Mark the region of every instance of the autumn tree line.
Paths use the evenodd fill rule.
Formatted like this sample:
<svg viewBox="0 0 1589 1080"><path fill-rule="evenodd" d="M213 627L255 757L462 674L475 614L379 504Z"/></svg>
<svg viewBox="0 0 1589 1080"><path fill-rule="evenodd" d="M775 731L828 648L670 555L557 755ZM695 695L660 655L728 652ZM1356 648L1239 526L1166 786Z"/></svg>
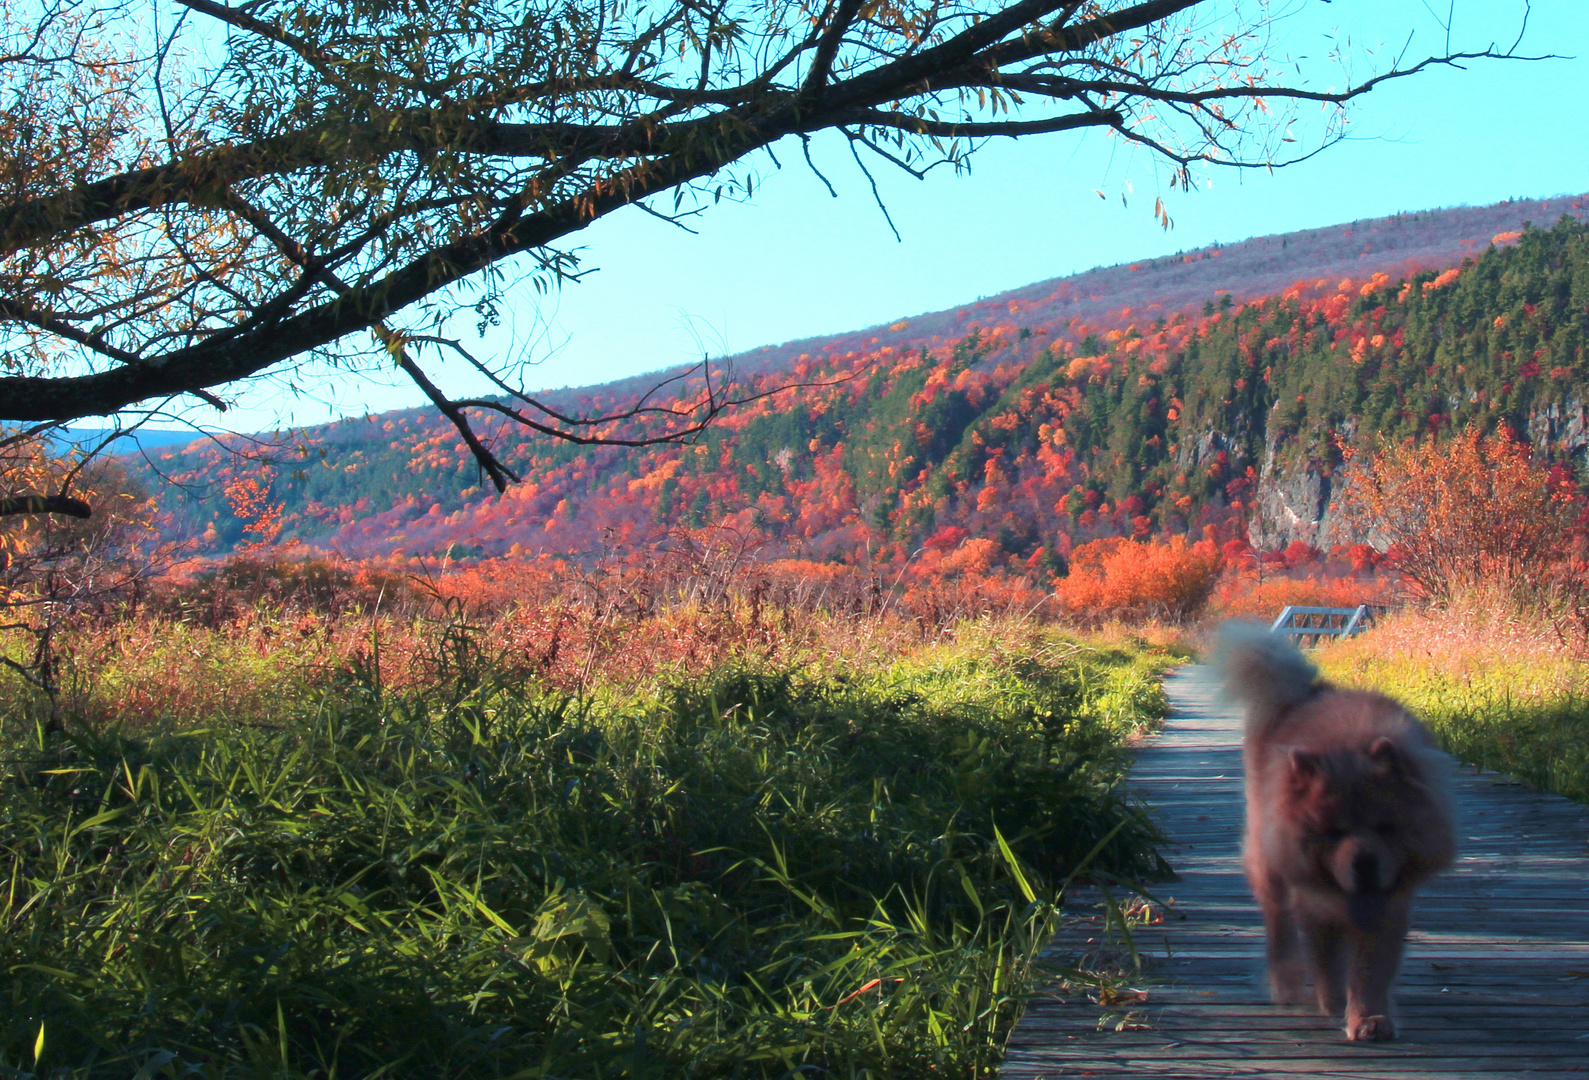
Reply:
<svg viewBox="0 0 1589 1080"><path fill-rule="evenodd" d="M761 557L924 570L1003 572L1047 587L1089 542L1157 537L1248 544L1261 486L1303 474L1315 479L1321 525L1254 545L1278 551L1295 542L1361 574L1393 544L1381 528L1348 514L1346 476L1383 447L1420 446L1466 431L1529 449L1531 468L1551 468L1558 483L1574 484L1589 437L1581 396L1589 288L1585 226L1566 217L1552 227L1509 236L1459 266L1411 275L1305 281L1276 296L1238 302L1225 294L1190 312L1125 312L1113 330L993 319L961 340L806 356L792 374L817 385L785 389L723 417L692 444L635 449L521 441L502 454L525 481L500 496L481 491L472 456L443 420L417 411L343 422L299 435L273 463L256 464L215 443L163 455L158 467L180 483L161 489L173 532L204 537L212 554L257 542L266 510L273 537L362 558L452 561L531 556L589 559L603 552L663 543L681 531L726 527L754 543ZM752 388L775 386L782 372L750 376ZM589 408L618 407L593 390ZM248 511L233 497L244 490L258 505Z"/></svg>

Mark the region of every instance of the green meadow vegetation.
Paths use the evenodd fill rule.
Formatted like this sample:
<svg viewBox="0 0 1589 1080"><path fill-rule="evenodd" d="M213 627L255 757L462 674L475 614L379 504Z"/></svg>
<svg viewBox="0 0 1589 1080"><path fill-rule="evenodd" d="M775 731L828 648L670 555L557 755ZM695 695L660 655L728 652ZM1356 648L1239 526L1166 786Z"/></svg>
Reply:
<svg viewBox="0 0 1589 1080"><path fill-rule="evenodd" d="M1575 686L1541 690L1537 668L1495 668L1454 679L1424 669L1389 673L1388 685L1429 722L1448 749L1463 761L1521 779L1538 788L1589 803L1589 684L1579 678Z"/></svg>
<svg viewBox="0 0 1589 1080"><path fill-rule="evenodd" d="M982 1077L994 1075L1006 1035L1045 969L1038 955L1058 925L1065 886L1082 879L1123 890L1164 873L1152 825L1119 789L1127 744L1161 719L1163 652L1079 641L1046 631L983 622L889 654L809 655L801 662L736 659L706 671L571 693L501 663L484 636L455 623L426 679L388 682L377 650L280 685L268 707L246 694L202 723L62 715L11 679L1 714L0 1077Z"/></svg>

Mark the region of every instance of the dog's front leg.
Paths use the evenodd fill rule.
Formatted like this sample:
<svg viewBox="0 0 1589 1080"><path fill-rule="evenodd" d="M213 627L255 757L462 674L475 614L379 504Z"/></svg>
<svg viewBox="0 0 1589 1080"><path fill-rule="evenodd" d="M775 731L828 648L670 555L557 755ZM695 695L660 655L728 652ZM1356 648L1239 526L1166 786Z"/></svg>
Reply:
<svg viewBox="0 0 1589 1080"><path fill-rule="evenodd" d="M1316 997L1320 1011L1325 1015L1340 1015L1346 1005L1347 989L1347 944L1343 927L1333 920L1319 920L1303 915L1301 928L1308 955L1308 966L1313 979Z"/></svg>
<svg viewBox="0 0 1589 1080"><path fill-rule="evenodd" d="M1291 890L1277 878L1268 878L1260 885L1255 882L1255 890L1265 922L1268 975L1272 999L1276 1004L1291 1005L1301 1001L1304 995L1304 966L1296 917L1293 911Z"/></svg>
<svg viewBox="0 0 1589 1080"><path fill-rule="evenodd" d="M1410 919L1410 897L1394 897L1372 930L1363 930L1355 926L1348 929L1351 962L1348 980L1345 1034L1350 1041L1388 1040L1395 1037L1395 1026L1391 1016L1391 989L1401 961Z"/></svg>

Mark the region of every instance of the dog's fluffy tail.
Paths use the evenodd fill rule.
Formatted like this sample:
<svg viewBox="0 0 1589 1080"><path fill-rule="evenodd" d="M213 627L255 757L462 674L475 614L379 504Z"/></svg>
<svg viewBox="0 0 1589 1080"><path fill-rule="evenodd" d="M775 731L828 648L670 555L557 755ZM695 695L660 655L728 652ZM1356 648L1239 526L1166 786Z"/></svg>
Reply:
<svg viewBox="0 0 1589 1080"><path fill-rule="evenodd" d="M1247 734L1260 736L1289 710L1309 698L1314 692L1318 671L1287 638L1271 633L1263 626L1251 623L1228 623L1221 629L1215 664L1224 676L1226 696L1247 706Z"/></svg>

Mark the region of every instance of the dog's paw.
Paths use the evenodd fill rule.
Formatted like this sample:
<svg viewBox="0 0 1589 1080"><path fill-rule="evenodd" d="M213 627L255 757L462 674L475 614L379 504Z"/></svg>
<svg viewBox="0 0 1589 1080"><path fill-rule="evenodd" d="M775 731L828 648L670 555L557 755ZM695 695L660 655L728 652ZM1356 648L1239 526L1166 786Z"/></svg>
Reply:
<svg viewBox="0 0 1589 1080"><path fill-rule="evenodd" d="M1395 1038L1395 1026L1390 1017L1383 1015L1372 1015L1349 1018L1345 1028L1346 1038L1351 1041L1383 1041Z"/></svg>

